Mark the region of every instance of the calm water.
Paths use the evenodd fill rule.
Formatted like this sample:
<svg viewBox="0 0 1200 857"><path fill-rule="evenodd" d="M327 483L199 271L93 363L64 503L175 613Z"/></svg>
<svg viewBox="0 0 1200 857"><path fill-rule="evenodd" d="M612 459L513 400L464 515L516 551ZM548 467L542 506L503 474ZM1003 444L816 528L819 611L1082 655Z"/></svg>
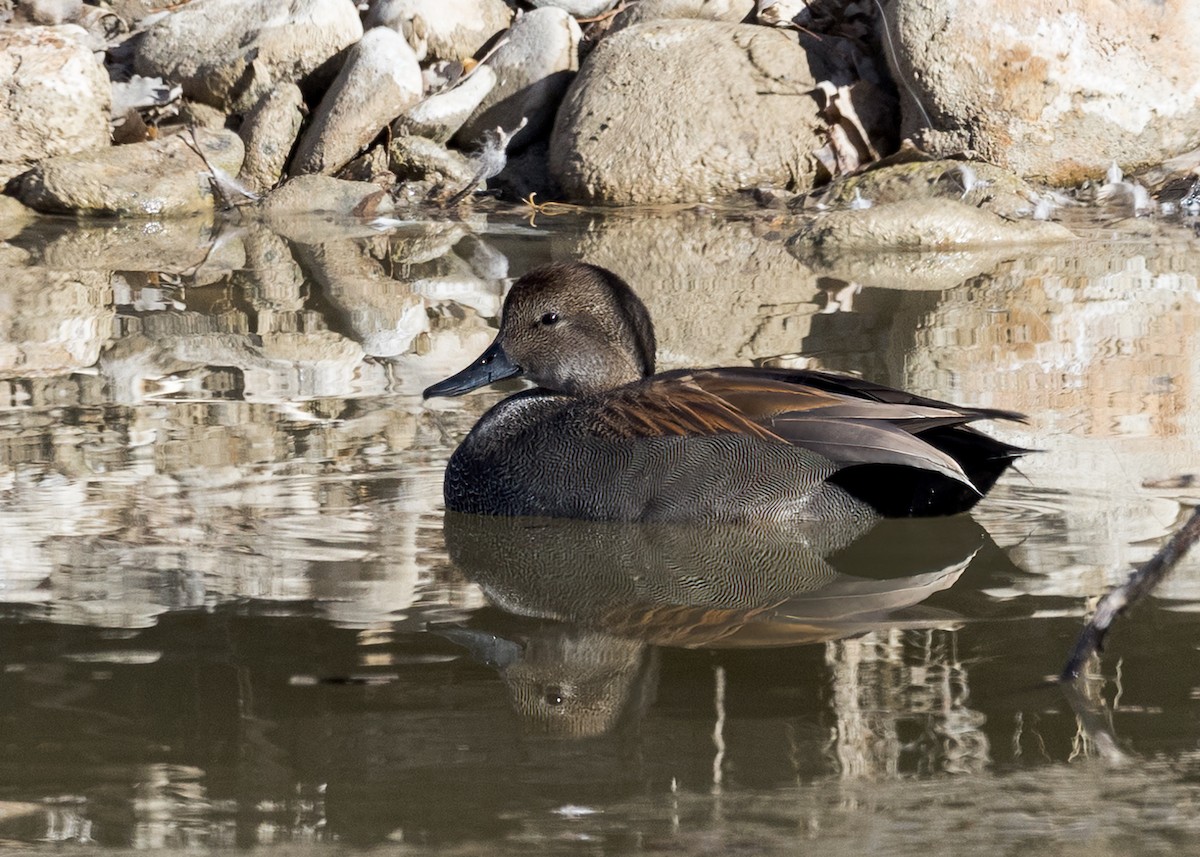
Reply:
<svg viewBox="0 0 1200 857"><path fill-rule="evenodd" d="M1093 600L1154 552L1200 494L1200 242L1189 223L1079 223L1079 243L953 254L833 259L788 244L785 218L698 213L524 219L516 214L378 228L315 220L270 224L46 224L0 241L0 780L0 847L37 852L262 847L267 854L346 852L488 854L1181 854L1200 843L1200 554L1187 559L1154 597L1122 622L1075 698L1051 684ZM544 261L577 257L613 268L638 288L657 322L663 366L766 363L846 370L944 399L1029 412L1030 423L989 428L1011 442L1038 449L968 518L883 524L865 533L630 527L444 517L440 471L455 444L502 391L423 403L418 391L474 358L491 338L507 280Z"/></svg>

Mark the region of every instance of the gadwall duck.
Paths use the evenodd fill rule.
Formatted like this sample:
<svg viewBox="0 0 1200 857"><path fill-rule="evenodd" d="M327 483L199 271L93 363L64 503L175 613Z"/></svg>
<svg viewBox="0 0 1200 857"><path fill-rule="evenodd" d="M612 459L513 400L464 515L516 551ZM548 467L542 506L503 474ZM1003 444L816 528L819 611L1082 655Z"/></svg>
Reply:
<svg viewBox="0 0 1200 857"><path fill-rule="evenodd" d="M481 418L449 460L444 485L446 509L465 513L623 521L785 521L945 515L969 510L1024 450L978 432L967 424L980 419L1024 419L1014 412L951 405L848 376L816 371L766 368L720 368L655 372L655 335L646 307L623 280L604 268L579 262L543 266L516 280L504 303L499 334L482 355L464 370L424 390L425 397L459 395L502 379L522 376L538 386L503 399Z"/></svg>

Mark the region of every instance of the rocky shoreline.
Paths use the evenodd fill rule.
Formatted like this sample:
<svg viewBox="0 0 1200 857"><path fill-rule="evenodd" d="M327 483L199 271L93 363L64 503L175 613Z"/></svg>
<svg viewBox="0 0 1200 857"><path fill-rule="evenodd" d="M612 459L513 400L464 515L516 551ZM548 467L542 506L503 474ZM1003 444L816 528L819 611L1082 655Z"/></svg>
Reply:
<svg viewBox="0 0 1200 857"><path fill-rule="evenodd" d="M1136 3L1117 14L1084 1L1004 3L962 9L954 3L907 0L383 0L194 0L160 9L148 0L0 0L0 177L6 196L0 218L22 217L25 208L50 214L164 218L256 203L273 212L316 210L374 216L405 208L468 206L487 187L505 198L623 206L709 203L741 198L806 214L906 202L910 208L871 216L883 225L856 228L866 242L919 220L929 244L1062 239L1063 231L1043 224L1064 201L1099 198L1127 206L1132 214L1200 207L1200 0ZM813 232L853 242L829 222ZM1048 189L1080 187L1067 198Z"/></svg>

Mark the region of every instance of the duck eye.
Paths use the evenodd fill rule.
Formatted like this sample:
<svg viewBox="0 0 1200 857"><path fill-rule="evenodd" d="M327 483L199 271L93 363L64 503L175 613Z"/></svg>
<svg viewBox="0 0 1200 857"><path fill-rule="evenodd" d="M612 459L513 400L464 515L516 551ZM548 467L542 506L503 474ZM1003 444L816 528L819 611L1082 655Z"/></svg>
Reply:
<svg viewBox="0 0 1200 857"><path fill-rule="evenodd" d="M541 325L550 326L556 324L559 320L559 315L555 312L547 312L541 316L540 321Z"/></svg>
<svg viewBox="0 0 1200 857"><path fill-rule="evenodd" d="M556 686L549 686L544 689L544 700L548 705L556 707L561 705L565 702L565 698L562 689Z"/></svg>

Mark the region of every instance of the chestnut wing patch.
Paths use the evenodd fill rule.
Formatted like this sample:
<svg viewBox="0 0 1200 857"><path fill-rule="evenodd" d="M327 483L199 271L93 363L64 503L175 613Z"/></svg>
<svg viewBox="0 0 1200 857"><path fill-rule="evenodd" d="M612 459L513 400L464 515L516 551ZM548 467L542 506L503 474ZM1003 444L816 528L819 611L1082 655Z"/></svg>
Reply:
<svg viewBox="0 0 1200 857"><path fill-rule="evenodd" d="M596 411L596 421L603 433L620 438L737 434L796 445L817 453L842 466L861 464L892 464L936 472L973 488L972 482L954 458L922 439L919 432L940 427L959 425L1000 413L956 407L914 396L911 401L890 401L863 397L864 393L848 385L843 393L828 383L817 389L781 373L720 369L665 373L606 397Z"/></svg>
<svg viewBox="0 0 1200 857"><path fill-rule="evenodd" d="M670 373L657 376L600 399L594 418L604 434L627 439L676 436L706 436L722 434L739 434L785 442L751 414L741 411L723 398L699 385L693 373Z"/></svg>

